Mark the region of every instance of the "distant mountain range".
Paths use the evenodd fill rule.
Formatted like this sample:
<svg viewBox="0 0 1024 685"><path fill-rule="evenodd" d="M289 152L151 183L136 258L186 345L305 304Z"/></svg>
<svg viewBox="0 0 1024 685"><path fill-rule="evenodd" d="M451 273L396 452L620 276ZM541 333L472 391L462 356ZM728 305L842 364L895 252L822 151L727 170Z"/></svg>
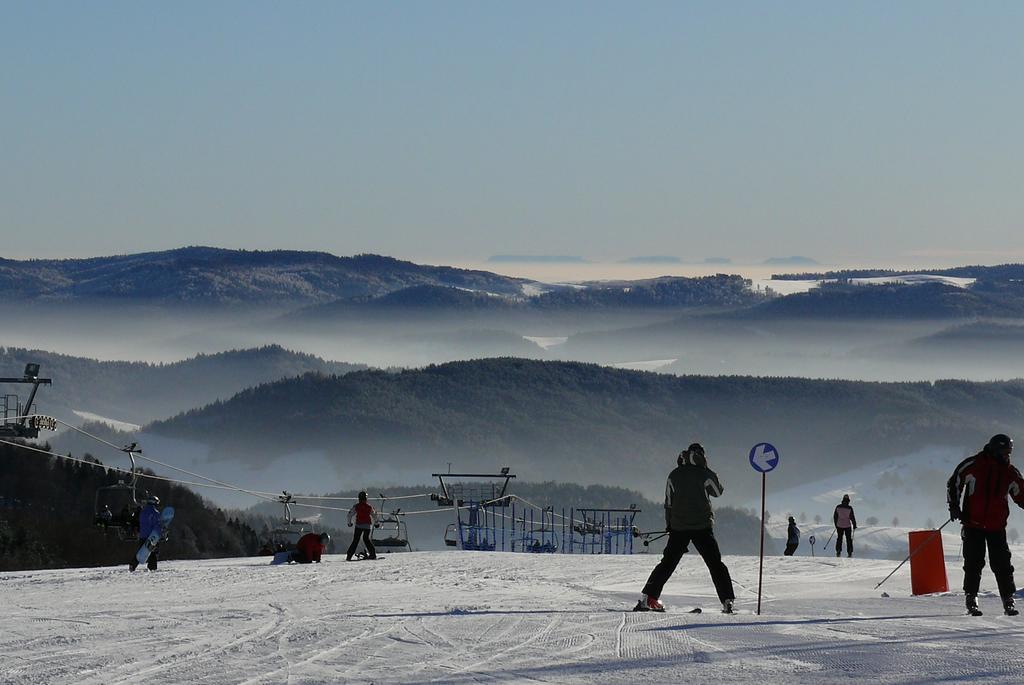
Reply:
<svg viewBox="0 0 1024 685"><path fill-rule="evenodd" d="M230 250L204 247L190 247L166 251L84 259L18 261L0 258L0 290L11 300L61 302L127 302L184 303L203 305L290 303L310 304L355 297L373 297L416 285L440 285L512 295L522 295L522 285L530 281L484 272L441 266L425 266L376 255L338 257L324 252Z"/></svg>
<svg viewBox="0 0 1024 685"><path fill-rule="evenodd" d="M294 352L275 345L265 347L197 356L180 362L161 364L116 361L111 362L20 348L0 348L0 376L20 377L26 363L40 363L40 376L53 378L53 385L41 388L36 398L37 410L73 422L85 418L72 412L78 411L132 423L142 423L232 396L243 389L267 382L312 372L324 374L342 374L367 367L347 363L327 361L312 355ZM18 392L12 387L4 386L4 392Z"/></svg>
<svg viewBox="0 0 1024 685"><path fill-rule="evenodd" d="M147 426L148 433L197 441L255 467L296 450L294 436L280 426L302 426L302 450L321 450L342 471L384 467L403 472L421 470L425 474L451 460L473 469L511 463L527 480L556 479L621 485L650 492L652 483L661 482L682 447L697 439L706 445L714 466L752 493L754 480L745 456L752 445L767 439L783 450L785 468L773 476L780 485L839 471L852 465L908 453L927 445L944 445L955 451L975 449L993 432L1015 433L1024 428L1024 381L996 382L876 383L788 378L666 376L569 362L545 362L506 358L459 362L390 374L371 370L334 377L315 375L286 379L241 392L233 398Z"/></svg>
<svg viewBox="0 0 1024 685"><path fill-rule="evenodd" d="M519 255L503 254L490 256L487 261L493 263L529 263L552 264L578 264L587 263L587 260L580 256L566 255Z"/></svg>
<svg viewBox="0 0 1024 685"><path fill-rule="evenodd" d="M806 292L773 299L754 308L734 313L738 317L761 319L819 318L840 319L879 319L890 318L933 319L989 317L998 318L1018 318L1024 316L1024 289L1018 295L1011 293L999 293L979 288L963 288L939 282L929 282L913 285L897 284L851 285L840 282L823 284Z"/></svg>

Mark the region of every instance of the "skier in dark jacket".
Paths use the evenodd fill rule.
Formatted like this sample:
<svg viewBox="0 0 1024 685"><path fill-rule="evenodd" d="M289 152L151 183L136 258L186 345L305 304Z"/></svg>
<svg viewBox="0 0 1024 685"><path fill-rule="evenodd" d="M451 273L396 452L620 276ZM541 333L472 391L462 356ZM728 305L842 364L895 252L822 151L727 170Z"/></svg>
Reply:
<svg viewBox="0 0 1024 685"><path fill-rule="evenodd" d="M713 533L714 516L709 498L720 496L724 490L716 473L708 468L704 448L698 443L692 443L677 459L678 466L669 475L666 485L665 506L666 528L670 536L661 560L651 573L635 611L665 611L659 599L665 584L671 576L691 540L709 569L719 598L726 613L732 613L735 597L729 570L722 561L719 547Z"/></svg>
<svg viewBox="0 0 1024 685"><path fill-rule="evenodd" d="M985 563L985 550L987 545L991 563L1006 615L1015 615L1019 613L1014 604L1015 584L1010 552L1007 544L1006 529L1009 512L1007 496L1024 509L1024 480L1019 470L1009 462L1014 443L1007 435L999 434L992 437L982 451L966 459L957 466L947 484L947 500L951 520L961 520L964 561L964 588L967 610L972 615L981 615L977 602L981 573Z"/></svg>
<svg viewBox="0 0 1024 685"><path fill-rule="evenodd" d="M845 535L847 552L848 557L852 557L853 546L852 539L852 530L856 530L857 526L855 514L853 509L850 505L850 495L844 494L841 503L834 509L833 519L836 530L836 557L841 556L842 542Z"/></svg>
<svg viewBox="0 0 1024 685"><path fill-rule="evenodd" d="M784 553L785 556L792 556L799 545L800 537L800 532L797 526L794 518L791 515L788 520L789 522L787 533L787 544Z"/></svg>
<svg viewBox="0 0 1024 685"><path fill-rule="evenodd" d="M146 504L141 510L138 515L139 528L138 537L144 547L149 536L155 532L158 536L162 533L160 511L156 508L159 503L159 498L155 495L147 497ZM159 543L152 549L147 560L147 568L151 571L156 571L158 564ZM129 571L135 571L138 565L137 550L129 562Z"/></svg>

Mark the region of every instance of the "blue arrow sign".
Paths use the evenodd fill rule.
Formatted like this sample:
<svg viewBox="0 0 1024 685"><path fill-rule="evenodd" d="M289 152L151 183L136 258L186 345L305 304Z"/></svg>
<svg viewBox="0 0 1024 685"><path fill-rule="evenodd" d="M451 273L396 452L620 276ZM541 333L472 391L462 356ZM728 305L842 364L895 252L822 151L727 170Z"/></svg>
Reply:
<svg viewBox="0 0 1024 685"><path fill-rule="evenodd" d="M768 443L759 443L752 448L749 455L749 460L752 467L755 470L762 473L770 472L778 466L780 458L777 449L772 445Z"/></svg>

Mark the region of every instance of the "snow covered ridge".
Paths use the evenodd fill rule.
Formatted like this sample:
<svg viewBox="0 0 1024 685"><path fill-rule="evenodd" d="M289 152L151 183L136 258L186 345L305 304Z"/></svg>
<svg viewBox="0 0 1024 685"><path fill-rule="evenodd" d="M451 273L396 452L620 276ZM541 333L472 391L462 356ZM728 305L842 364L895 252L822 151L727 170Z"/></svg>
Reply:
<svg viewBox="0 0 1024 685"><path fill-rule="evenodd" d="M893 284L914 285L939 282L943 284L966 289L973 285L977 279L928 274L911 274L907 275L866 278L853 278L848 281L856 285L870 285ZM835 278L821 282L836 282Z"/></svg>
<svg viewBox="0 0 1024 685"><path fill-rule="evenodd" d="M347 563L332 555L321 565L271 567L265 558L162 563L160 572L129 574L124 567L2 573L0 581L6 602L0 616L0 682L11 685L129 683L417 683L536 682L580 685L594 683L931 683L936 682L1021 683L1024 660L1019 648L1024 622L1000 614L991 574L983 575L980 618L966 618L960 592L912 598L906 566L880 590L872 589L895 565L889 561L767 557L762 615L756 617L757 558L725 557L735 582L740 614L721 615L705 566L696 554L685 555L662 597L669 609L664 615L630 611L657 557L577 556L455 552L393 555L382 561ZM948 565L952 589L961 584L959 567ZM703 606L703 614L686 613L693 606Z"/></svg>

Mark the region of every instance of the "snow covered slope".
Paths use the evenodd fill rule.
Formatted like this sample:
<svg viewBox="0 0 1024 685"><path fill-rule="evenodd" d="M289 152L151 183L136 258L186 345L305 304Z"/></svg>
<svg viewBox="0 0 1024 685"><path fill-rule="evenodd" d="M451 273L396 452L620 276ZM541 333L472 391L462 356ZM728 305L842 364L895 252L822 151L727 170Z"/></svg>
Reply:
<svg viewBox="0 0 1024 685"><path fill-rule="evenodd" d="M934 682L1019 683L1024 679L1024 618L1003 617L990 593L982 598L983 618L963 617L961 594L911 598L905 568L884 586L891 598L872 588L895 565L890 561L772 557L766 560L763 614L756 617L757 558L728 556L742 613L730 616L719 613L706 570L697 555L686 555L662 598L671 608L665 615L627 612L656 560L655 556L603 557L453 552L397 554L383 561L347 563L335 556L316 566L268 566L265 559L163 562L158 573L127 573L125 567L0 573L0 682L13 685L44 683L461 683L486 682L605 683L930 683ZM950 566L951 586L960 585L959 570ZM706 608L702 614L685 613L694 604ZM986 571L982 590L995 586Z"/></svg>

